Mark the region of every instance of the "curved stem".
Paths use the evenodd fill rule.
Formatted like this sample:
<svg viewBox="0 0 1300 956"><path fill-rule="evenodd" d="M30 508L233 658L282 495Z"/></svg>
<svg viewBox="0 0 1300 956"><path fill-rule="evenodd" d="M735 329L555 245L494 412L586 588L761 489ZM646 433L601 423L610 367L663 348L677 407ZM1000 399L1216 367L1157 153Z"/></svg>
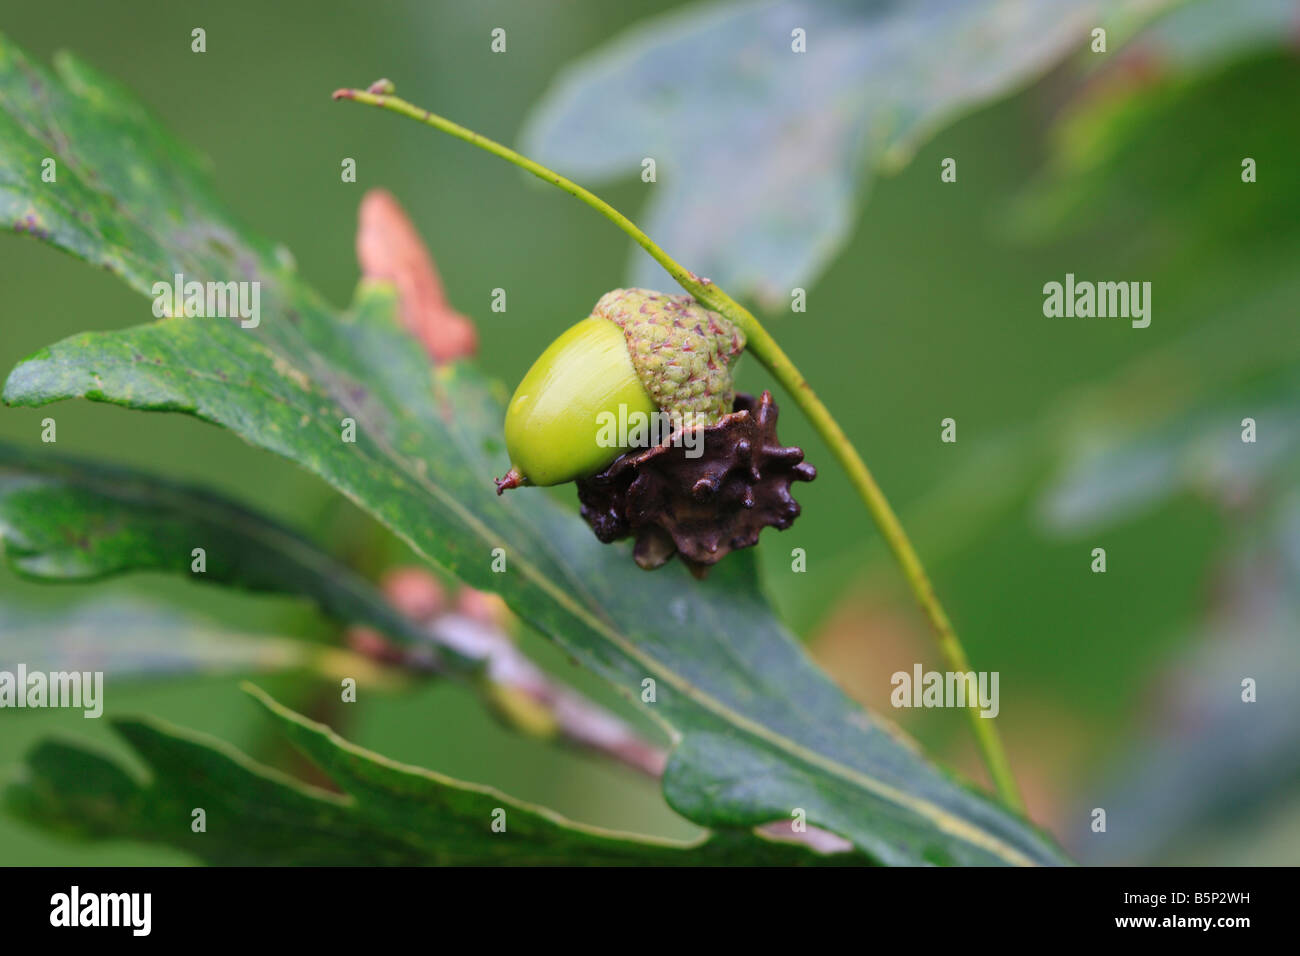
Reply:
<svg viewBox="0 0 1300 956"><path fill-rule="evenodd" d="M859 454L825 405L817 397L795 365L756 318L718 286L681 266L626 216L588 190L518 152L447 119L392 95L393 84L381 79L367 90L341 89L333 93L334 99L346 99L386 109L424 123L499 157L552 184L600 212L639 244L694 298L741 327L747 338L747 348L784 386L840 462L901 567L913 593L935 631L942 656L951 672L966 673L972 670L964 650L918 556L895 513ZM967 709L980 750L999 795L1007 806L1023 815L1024 808L993 720L981 717L976 700Z"/></svg>

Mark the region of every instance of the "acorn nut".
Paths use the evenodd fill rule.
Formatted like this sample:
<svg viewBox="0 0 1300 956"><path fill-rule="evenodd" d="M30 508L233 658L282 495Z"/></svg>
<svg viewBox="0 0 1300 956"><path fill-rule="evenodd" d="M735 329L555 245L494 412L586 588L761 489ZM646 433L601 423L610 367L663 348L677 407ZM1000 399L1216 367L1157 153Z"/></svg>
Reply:
<svg viewBox="0 0 1300 956"><path fill-rule="evenodd" d="M617 289L601 297L592 315L568 329L543 352L522 380L508 406L505 423L505 440L512 467L505 477L496 480L498 493L523 485L553 485L597 474L632 446L611 441L610 421L648 420L657 412L667 413L671 425L713 425L732 410L735 394L730 365L746 346L742 330L687 295L671 295L640 289ZM633 432L625 427L616 432L626 440Z"/></svg>

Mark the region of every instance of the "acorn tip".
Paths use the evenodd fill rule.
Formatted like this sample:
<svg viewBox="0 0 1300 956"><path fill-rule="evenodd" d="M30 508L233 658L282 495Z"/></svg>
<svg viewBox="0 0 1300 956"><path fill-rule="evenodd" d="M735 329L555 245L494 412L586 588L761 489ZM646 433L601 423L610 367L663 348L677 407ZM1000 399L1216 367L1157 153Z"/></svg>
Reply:
<svg viewBox="0 0 1300 956"><path fill-rule="evenodd" d="M520 487L527 483L525 477L514 467L511 468L504 477L494 479L498 496L502 495L505 490Z"/></svg>

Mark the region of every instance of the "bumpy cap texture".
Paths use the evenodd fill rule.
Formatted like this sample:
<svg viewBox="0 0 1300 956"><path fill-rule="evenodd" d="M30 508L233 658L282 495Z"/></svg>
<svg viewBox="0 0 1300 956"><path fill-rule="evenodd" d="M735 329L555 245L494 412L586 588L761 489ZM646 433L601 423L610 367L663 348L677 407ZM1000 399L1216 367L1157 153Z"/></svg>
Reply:
<svg viewBox="0 0 1300 956"><path fill-rule="evenodd" d="M735 409L714 425L703 428L702 454L691 458L685 446L669 441L652 448L622 455L598 475L576 480L582 516L603 543L635 535L634 557L641 567L653 570L677 554L698 577L732 550L755 545L764 527L789 528L801 510L789 491L792 481L811 481L817 474L798 447L783 447L776 436L777 407L768 391L757 401L750 395L737 395Z"/></svg>
<svg viewBox="0 0 1300 956"><path fill-rule="evenodd" d="M703 307L689 295L670 295L637 288L613 290L600 298L592 314L611 320L623 329L633 364L648 393L661 410L687 420L715 424L731 410L735 396L730 364L745 348L744 332L719 314Z"/></svg>

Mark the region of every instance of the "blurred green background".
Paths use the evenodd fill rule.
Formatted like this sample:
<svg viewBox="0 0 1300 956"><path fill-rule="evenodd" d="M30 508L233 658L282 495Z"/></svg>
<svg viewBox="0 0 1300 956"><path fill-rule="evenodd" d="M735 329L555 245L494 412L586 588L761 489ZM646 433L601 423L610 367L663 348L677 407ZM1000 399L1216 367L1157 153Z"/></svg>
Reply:
<svg viewBox="0 0 1300 956"><path fill-rule="evenodd" d="M1295 862L1300 839L1295 769L1280 771L1267 800L1235 801L1142 852L1088 846L1086 808L1107 804L1123 755L1161 736L1155 686L1196 656L1219 571L1250 523L1196 483L1172 480L1120 521L1051 522L1051 488L1081 450L1207 404L1231 437L1261 391L1276 408L1274 386L1294 350L1300 195L1294 172L1300 76L1293 53L1265 44L1195 69L1154 69L1138 56L1105 71L1072 58L1018 92L963 117L928 141L905 169L873 181L848 243L809 291L808 313L772 315L770 326L857 444L910 529L977 668L1001 672L1001 728L1034 814L1086 861ZM55 7L9 5L0 28L37 59L66 47L138 93L180 138L210 157L217 192L250 227L291 247L303 276L337 304L347 303L357 276L353 247L357 204L368 187L389 188L405 206L433 252L452 303L479 323L482 365L512 384L553 337L625 278L627 242L587 208L462 144L390 115L330 102L331 90L390 76L403 96L511 144L540 93L567 62L669 4L644 2L252 2L61 2ZM776 606L842 684L878 710L887 705L890 672L941 662L870 522L828 454L788 402L781 437L803 446L821 474L798 493L805 512L794 528L759 545ZM693 832L644 780L585 757L546 748L499 729L467 691L446 684L367 698L351 710L343 734L388 756L493 786L587 822L679 837ZM410 555L318 480L220 430L187 418L73 402L50 409L3 409L0 437L35 446L46 414L57 418L59 451L128 463L213 487L312 531L330 550L373 575ZM71 333L150 321L149 305L111 277L20 236L0 239L0 369ZM90 586L30 584L0 568L0 602L44 607L132 592L160 596L245 629L330 636L333 625L292 601L226 592L147 574ZM109 689L109 713L142 712L214 734L268 761L287 762L235 679L197 678ZM1125 322L1044 319L1041 285L1064 276L1153 282L1153 325L1134 331ZM0 864L186 862L180 854L140 846L66 844L0 817ZM0 772L11 773L35 739L64 732L122 751L104 726L66 711L0 716ZM963 718L951 712L888 712L939 758L981 779ZM600 193L635 219L651 188L632 172ZM620 705L536 638L523 637L538 658L615 708ZM322 686L284 677L259 681L292 707L309 708ZM741 364L742 389L771 387L753 359ZM509 30L509 54L492 55L487 35L497 25ZM939 183L940 159L959 158L958 184ZM808 574L789 573L790 548L807 549ZM1258 160L1260 183L1240 183L1243 155ZM958 443L939 443L940 420L957 419ZM357 159L358 183L340 183L341 158ZM1108 573L1090 574L1091 550L1107 548ZM192 27L207 29L207 54L190 53ZM509 311L489 310L493 288L508 288ZM1122 489L1139 480L1116 465L1106 478Z"/></svg>

